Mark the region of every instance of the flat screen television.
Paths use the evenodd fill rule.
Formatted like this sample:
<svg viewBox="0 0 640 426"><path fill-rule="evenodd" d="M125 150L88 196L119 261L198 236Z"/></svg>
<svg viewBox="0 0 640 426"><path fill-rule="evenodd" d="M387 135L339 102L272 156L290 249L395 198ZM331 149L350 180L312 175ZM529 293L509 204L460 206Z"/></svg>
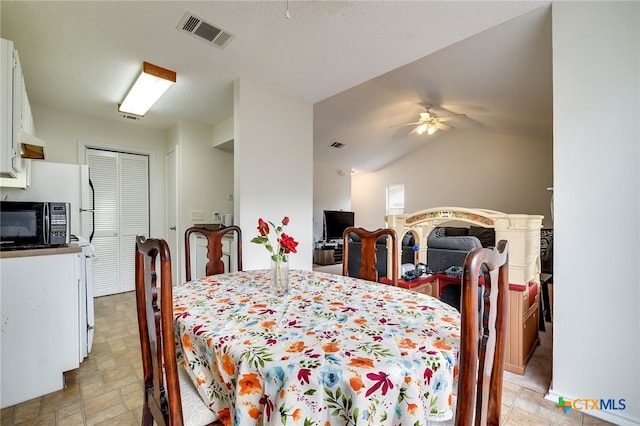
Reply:
<svg viewBox="0 0 640 426"><path fill-rule="evenodd" d="M345 229L354 225L354 212L346 211L324 210L323 218L323 225L324 239L325 241L336 240L341 240L343 237L343 233Z"/></svg>

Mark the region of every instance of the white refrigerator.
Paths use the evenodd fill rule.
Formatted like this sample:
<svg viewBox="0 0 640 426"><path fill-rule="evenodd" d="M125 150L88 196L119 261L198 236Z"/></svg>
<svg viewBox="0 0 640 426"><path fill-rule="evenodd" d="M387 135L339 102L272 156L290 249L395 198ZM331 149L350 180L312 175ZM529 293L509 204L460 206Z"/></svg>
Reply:
<svg viewBox="0 0 640 426"><path fill-rule="evenodd" d="M72 235L72 244L82 247L80 288L78 289L80 314L79 321L80 360L84 359L91 350L94 325L94 310L92 268L94 256L90 242L93 237L94 229L94 193L90 178L89 165L82 165L68 164L37 160L31 160L30 176L27 180L29 186L25 189L0 187L1 200L18 201L59 202L69 202L71 207L70 218L70 231Z"/></svg>

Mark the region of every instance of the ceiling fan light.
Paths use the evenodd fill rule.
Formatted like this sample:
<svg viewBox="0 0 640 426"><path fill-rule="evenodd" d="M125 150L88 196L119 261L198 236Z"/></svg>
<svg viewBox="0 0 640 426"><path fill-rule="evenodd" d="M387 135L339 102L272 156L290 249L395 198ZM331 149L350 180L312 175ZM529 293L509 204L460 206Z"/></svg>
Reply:
<svg viewBox="0 0 640 426"><path fill-rule="evenodd" d="M422 135L426 130L427 132L428 128L427 124L423 124L425 123L421 124L416 128L416 132L420 135Z"/></svg>
<svg viewBox="0 0 640 426"><path fill-rule="evenodd" d="M437 125L429 123L431 124L427 125L427 134L430 135L434 134L438 129Z"/></svg>
<svg viewBox="0 0 640 426"><path fill-rule="evenodd" d="M176 73L172 71L144 62L142 72L118 109L121 112L130 113L139 116L144 116L151 107L176 80Z"/></svg>

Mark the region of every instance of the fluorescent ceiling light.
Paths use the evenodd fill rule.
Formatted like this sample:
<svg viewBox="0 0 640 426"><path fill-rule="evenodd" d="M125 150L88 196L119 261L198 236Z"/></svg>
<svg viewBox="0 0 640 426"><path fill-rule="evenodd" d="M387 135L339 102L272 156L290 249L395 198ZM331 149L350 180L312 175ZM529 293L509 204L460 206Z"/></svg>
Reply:
<svg viewBox="0 0 640 426"><path fill-rule="evenodd" d="M125 98L118 108L120 112L143 116L159 98L172 84L176 82L176 73L149 63L144 62L142 72Z"/></svg>

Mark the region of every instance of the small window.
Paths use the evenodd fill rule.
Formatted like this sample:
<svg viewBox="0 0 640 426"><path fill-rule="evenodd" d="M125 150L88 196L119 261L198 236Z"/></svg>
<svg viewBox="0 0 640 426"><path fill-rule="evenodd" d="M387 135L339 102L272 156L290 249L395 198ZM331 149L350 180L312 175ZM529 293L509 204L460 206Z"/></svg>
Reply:
<svg viewBox="0 0 640 426"><path fill-rule="evenodd" d="M386 195L386 210L387 214L404 214L404 183L399 184L391 184L387 186Z"/></svg>

